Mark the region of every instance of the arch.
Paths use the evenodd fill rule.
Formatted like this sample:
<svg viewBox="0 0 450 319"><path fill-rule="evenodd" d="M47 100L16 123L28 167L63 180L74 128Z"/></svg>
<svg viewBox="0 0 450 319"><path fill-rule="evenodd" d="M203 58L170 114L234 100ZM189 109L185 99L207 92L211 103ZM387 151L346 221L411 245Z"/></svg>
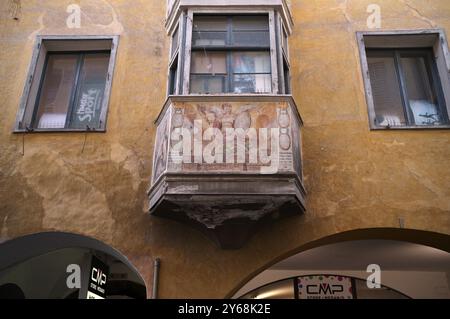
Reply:
<svg viewBox="0 0 450 319"><path fill-rule="evenodd" d="M361 229L346 231L328 236L305 243L294 249L281 254L273 259L262 267L253 272L243 280L231 291L227 294L226 298L232 298L237 292L254 278L266 270L278 263L290 257L305 251L327 245L362 240L386 240L399 241L431 247L450 253L450 235L443 234L435 232L411 229L389 228L369 228L365 229Z"/></svg>
<svg viewBox="0 0 450 319"><path fill-rule="evenodd" d="M257 288L256 290L267 288L273 285L279 284L281 283L292 282L289 284L293 285L298 278L299 277L288 277L271 282ZM380 285L384 288L386 288L392 291L405 299L412 299L412 298L405 294L397 290L392 288L385 285ZM341 275L337 274L334 274L328 273L326 275L324 274L310 274L302 276L303 277L314 276L314 277L319 276L333 276L337 277ZM352 280L363 281L367 280L366 279L356 275L352 276L347 275L346 278L350 278ZM246 293L246 296L255 292L255 290ZM292 288L292 291L295 295L295 290L296 289ZM244 296L241 296L237 298L240 298Z"/></svg>
<svg viewBox="0 0 450 319"><path fill-rule="evenodd" d="M23 299L26 297L25 296L22 290L18 285L11 283L5 283L7 284L0 285L0 299Z"/></svg>
<svg viewBox="0 0 450 319"><path fill-rule="evenodd" d="M0 275L12 273L26 264L38 263L45 269L51 266L50 260L58 260L58 258L72 256L66 260L73 260L86 261L87 255L91 258L94 256L104 258L103 262L108 261L108 268L114 267L115 270L132 278L108 278L108 283L112 287L111 296L119 295L119 291L126 291L128 296L134 298L146 298L145 280L133 264L120 252L114 248L96 239L82 235L62 232L44 232L27 235L9 240L0 244ZM63 288L67 288L66 280L68 275L65 268L60 271L52 276L55 286L48 292L49 298L56 295L61 298L65 297L54 292L57 291L64 294ZM70 294L75 293L70 290Z"/></svg>

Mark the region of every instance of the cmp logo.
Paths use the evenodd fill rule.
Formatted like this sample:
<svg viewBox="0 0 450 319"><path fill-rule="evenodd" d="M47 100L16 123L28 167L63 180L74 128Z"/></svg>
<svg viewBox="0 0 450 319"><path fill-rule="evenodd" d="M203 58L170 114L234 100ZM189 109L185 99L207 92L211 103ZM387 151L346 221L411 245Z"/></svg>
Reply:
<svg viewBox="0 0 450 319"><path fill-rule="evenodd" d="M67 266L66 272L69 274L66 281L67 287L71 289L79 289L83 291L79 293L81 298L94 299L102 299L106 298L107 281L109 274L109 266L93 255L91 258L91 263L90 267L85 266L84 275L81 275L81 267L76 264L71 264ZM85 291L87 286L87 292Z"/></svg>
<svg viewBox="0 0 450 319"><path fill-rule="evenodd" d="M102 286L106 284L106 282L107 278L105 273L103 273L101 269L96 269L98 268L93 267L91 273L91 279L92 281L100 286Z"/></svg>
<svg viewBox="0 0 450 319"><path fill-rule="evenodd" d="M107 292L106 293L107 285L107 279L109 275L109 269L108 265L103 262L95 256L92 256L90 271L90 275L88 288L87 295L87 299L102 299L106 298Z"/></svg>
<svg viewBox="0 0 450 319"><path fill-rule="evenodd" d="M353 290L353 284L351 278L342 276L330 275L312 275L308 276L297 277L297 293L299 299L354 299Z"/></svg>
<svg viewBox="0 0 450 319"><path fill-rule="evenodd" d="M307 293L311 295L323 295L321 294L329 295L333 295L344 292L344 286L339 284L335 285L333 285L325 283L320 284L307 285L306 287Z"/></svg>

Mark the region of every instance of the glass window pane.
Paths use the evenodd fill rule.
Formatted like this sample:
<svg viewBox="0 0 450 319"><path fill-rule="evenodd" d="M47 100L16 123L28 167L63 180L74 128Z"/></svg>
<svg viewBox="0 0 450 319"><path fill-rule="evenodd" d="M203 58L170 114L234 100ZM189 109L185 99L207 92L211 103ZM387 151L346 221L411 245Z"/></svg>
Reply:
<svg viewBox="0 0 450 319"><path fill-rule="evenodd" d="M408 94L409 103L414 119L416 125L431 125L442 124L442 115L439 110L437 98L432 88L424 57L402 57L401 61Z"/></svg>
<svg viewBox="0 0 450 319"><path fill-rule="evenodd" d="M382 126L397 126L406 125L403 106L397 74L393 57L368 57L368 61L372 91L375 106L376 120L376 124Z"/></svg>
<svg viewBox="0 0 450 319"><path fill-rule="evenodd" d="M236 32L236 30L233 34L233 38L232 45L241 46L251 46L270 47L270 37L268 31L242 31Z"/></svg>
<svg viewBox="0 0 450 319"><path fill-rule="evenodd" d="M232 21L234 31L254 31L258 30L263 31L268 31L269 29L268 17L266 16L237 16L233 17L233 23Z"/></svg>
<svg viewBox="0 0 450 319"><path fill-rule="evenodd" d="M291 93L290 76L290 71L288 65L288 64L285 58L283 58L284 64L283 62L284 80L284 92L285 94L289 94Z"/></svg>
<svg viewBox="0 0 450 319"><path fill-rule="evenodd" d="M236 93L271 93L271 74L237 74L233 76L233 87L234 85L233 92Z"/></svg>
<svg viewBox="0 0 450 319"><path fill-rule="evenodd" d="M236 52L232 54L233 64L233 73L270 73L271 71L270 60L270 56L269 52Z"/></svg>
<svg viewBox="0 0 450 319"><path fill-rule="evenodd" d="M178 71L177 73L178 65L178 56L177 56L174 61L170 68L169 79L169 93L170 95L174 95L176 92L176 88L178 84Z"/></svg>
<svg viewBox="0 0 450 319"><path fill-rule="evenodd" d="M70 127L84 129L88 126L91 128L95 128L99 126L100 115L101 111L108 70L110 54L86 54L84 60L80 76L80 84L71 118Z"/></svg>
<svg viewBox="0 0 450 319"><path fill-rule="evenodd" d="M192 52L192 56L191 73L193 73L224 74L226 73L226 52L210 52L200 51L198 52Z"/></svg>
<svg viewBox="0 0 450 319"><path fill-rule="evenodd" d="M51 54L48 58L45 76L42 88L35 122L37 128L47 129L48 128L65 128L66 118L69 107L72 91L74 87L78 55L55 55Z"/></svg>
<svg viewBox="0 0 450 319"><path fill-rule="evenodd" d="M192 39L193 46L222 46L226 45L227 33L225 32L220 32L216 31L212 32L206 31L195 31L193 34L193 41Z"/></svg>
<svg viewBox="0 0 450 319"><path fill-rule="evenodd" d="M220 93L226 93L226 76L195 75L191 75L190 84L190 92L196 94L201 94L205 93L209 94Z"/></svg>
<svg viewBox="0 0 450 319"><path fill-rule="evenodd" d="M172 39L172 43L171 54L172 56L178 48L179 40L179 29L177 28L173 35Z"/></svg>
<svg viewBox="0 0 450 319"><path fill-rule="evenodd" d="M227 17L221 16L195 16L194 19L193 26L193 30L196 31L226 31L227 29Z"/></svg>
<svg viewBox="0 0 450 319"><path fill-rule="evenodd" d="M282 46L284 51L287 56L288 54L288 37L286 32L283 28L282 35L283 33L282 42Z"/></svg>

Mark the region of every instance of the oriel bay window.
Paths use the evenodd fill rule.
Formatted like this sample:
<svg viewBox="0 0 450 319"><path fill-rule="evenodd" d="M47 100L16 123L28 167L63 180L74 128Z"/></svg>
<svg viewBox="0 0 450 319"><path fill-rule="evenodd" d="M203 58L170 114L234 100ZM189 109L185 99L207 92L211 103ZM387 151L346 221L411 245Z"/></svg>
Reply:
<svg viewBox="0 0 450 319"><path fill-rule="evenodd" d="M199 94L230 93L272 93L272 69L271 65L269 20L267 15L224 16L194 15L193 25L190 82L190 93Z"/></svg>
<svg viewBox="0 0 450 319"><path fill-rule="evenodd" d="M293 97L289 93L288 36L292 33L293 21L292 16L285 0L237 0L227 1L178 0L171 2L165 24L167 36L171 38L171 47L167 52L169 59L167 71L167 97L156 120L151 186L148 192L149 213L154 216L172 219L195 226L225 249L238 249L249 239L261 221L305 212L305 191L303 186L300 131L302 121ZM270 148L271 152L258 152L258 146L263 149Z"/></svg>
<svg viewBox="0 0 450 319"><path fill-rule="evenodd" d="M104 130L114 61L115 51L117 39L97 37L84 39L51 38L38 38L38 42L30 69L29 80L26 85L19 112L15 131L77 130L75 131Z"/></svg>

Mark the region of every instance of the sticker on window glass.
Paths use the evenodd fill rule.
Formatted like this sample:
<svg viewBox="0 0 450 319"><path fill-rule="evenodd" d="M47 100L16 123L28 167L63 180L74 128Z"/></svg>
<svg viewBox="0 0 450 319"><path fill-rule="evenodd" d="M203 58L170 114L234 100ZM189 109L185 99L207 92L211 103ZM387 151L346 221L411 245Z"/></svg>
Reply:
<svg viewBox="0 0 450 319"><path fill-rule="evenodd" d="M77 103L76 103L72 118L71 126L74 128L94 128L98 126L102 105L104 90L104 84L91 84L89 85L83 85L81 89Z"/></svg>

